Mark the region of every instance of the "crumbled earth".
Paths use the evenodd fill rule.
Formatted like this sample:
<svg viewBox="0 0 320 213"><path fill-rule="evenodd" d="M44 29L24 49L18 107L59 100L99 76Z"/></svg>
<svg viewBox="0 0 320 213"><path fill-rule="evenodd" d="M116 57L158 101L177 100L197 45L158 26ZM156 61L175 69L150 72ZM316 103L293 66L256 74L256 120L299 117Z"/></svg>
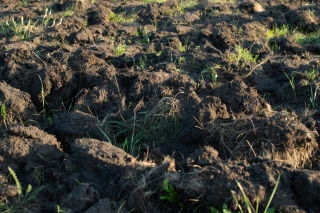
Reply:
<svg viewBox="0 0 320 213"><path fill-rule="evenodd" d="M239 212L239 205L245 208L241 187L254 207L258 201L260 210L265 210L274 190L276 191L270 206L277 212L320 212L320 164L319 160L320 100L317 96L320 83L319 65L320 43L320 7L315 1L275 1L155 0L72 0L50 1L28 0L0 0L0 212L92 213L159 212L213 212L227 208L233 212ZM169 196L164 183L168 183L173 195Z"/></svg>

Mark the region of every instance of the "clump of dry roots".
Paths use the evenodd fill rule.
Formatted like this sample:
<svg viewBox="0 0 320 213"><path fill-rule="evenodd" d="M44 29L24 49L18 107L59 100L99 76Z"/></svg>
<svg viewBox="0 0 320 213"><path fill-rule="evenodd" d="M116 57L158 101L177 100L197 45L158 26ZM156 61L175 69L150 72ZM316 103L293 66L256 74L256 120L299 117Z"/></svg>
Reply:
<svg viewBox="0 0 320 213"><path fill-rule="evenodd" d="M303 168L311 166L312 160L317 146L316 139L317 133L309 130L306 126L299 121L298 117L294 113L284 112L274 112L271 116L259 117L252 117L246 116L242 118L227 121L221 120L207 124L205 129L207 134L206 141L209 144L215 147L220 147L219 152L221 157L225 158L246 159L259 156L265 158L269 158L278 161L282 161L290 164L295 168Z"/></svg>

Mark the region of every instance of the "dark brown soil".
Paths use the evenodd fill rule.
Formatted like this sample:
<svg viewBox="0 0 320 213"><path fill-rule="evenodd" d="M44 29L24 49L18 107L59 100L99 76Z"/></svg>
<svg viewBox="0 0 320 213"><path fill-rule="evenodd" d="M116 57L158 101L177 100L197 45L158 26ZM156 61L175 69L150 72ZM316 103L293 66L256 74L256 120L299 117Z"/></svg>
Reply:
<svg viewBox="0 0 320 213"><path fill-rule="evenodd" d="M141 0L70 0L52 1L22 0L18 1L0 0L0 195L0 212L57 212L59 208L67 213L182 212L210 212L210 206L221 210L224 204L233 212L239 211L231 190L242 206L244 200L236 181L240 183L253 205L260 199L260 210L264 210L280 175L280 182L271 205L278 212L320 212L320 164L319 160L320 102L317 91L320 85L319 65L320 43L320 9L318 3L302 1L260 1L261 5L255 2L199 0L168 0L162 3L145 3ZM14 179L9 174L9 167L15 171L24 193L30 183L34 190L44 187L35 198L25 202L26 195L20 195ZM173 203L159 198L167 193L162 185L166 179L176 192L176 198ZM275 29L290 29L286 34L277 33Z"/></svg>

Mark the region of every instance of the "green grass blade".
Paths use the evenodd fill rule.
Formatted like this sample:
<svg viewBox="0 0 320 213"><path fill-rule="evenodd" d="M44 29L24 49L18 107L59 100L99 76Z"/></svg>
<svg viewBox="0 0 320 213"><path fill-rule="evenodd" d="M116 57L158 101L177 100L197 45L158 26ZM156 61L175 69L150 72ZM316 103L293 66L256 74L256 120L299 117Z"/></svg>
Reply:
<svg viewBox="0 0 320 213"><path fill-rule="evenodd" d="M277 181L275 186L273 190L267 205L265 210L264 213L267 213L268 211L268 209L276 192L277 189L280 181L281 174L280 174L277 179Z"/></svg>
<svg viewBox="0 0 320 213"><path fill-rule="evenodd" d="M4 102L1 106L1 114L4 120L5 118L6 120L6 107Z"/></svg>
<svg viewBox="0 0 320 213"><path fill-rule="evenodd" d="M260 199L258 195L256 203L256 211L255 212L257 213L259 208Z"/></svg>
<svg viewBox="0 0 320 213"><path fill-rule="evenodd" d="M228 208L226 204L227 203L224 203L222 209L223 213L232 213Z"/></svg>
<svg viewBox="0 0 320 213"><path fill-rule="evenodd" d="M13 211L14 207L15 206L6 203L3 201L1 201L0 204L0 212L3 213L10 213L15 212Z"/></svg>
<svg viewBox="0 0 320 213"><path fill-rule="evenodd" d="M131 130L131 126L130 125L123 122L115 121L111 121L107 123L112 124L114 124L122 126L126 128L130 128Z"/></svg>
<svg viewBox="0 0 320 213"><path fill-rule="evenodd" d="M118 131L117 132L117 133L113 136L117 138L118 137L123 134L125 135L128 134L128 130L126 129Z"/></svg>
<svg viewBox="0 0 320 213"><path fill-rule="evenodd" d="M124 201L119 208L117 212L118 213L120 213L121 209L122 209L126 202L127 201Z"/></svg>
<svg viewBox="0 0 320 213"><path fill-rule="evenodd" d="M26 190L24 197L26 199L31 191L32 190L32 186L29 184Z"/></svg>
<svg viewBox="0 0 320 213"><path fill-rule="evenodd" d="M231 192L232 196L236 203L236 204L240 210L241 213L243 213L243 211L241 205L239 203L238 199L237 199L234 191L232 189Z"/></svg>
<svg viewBox="0 0 320 213"><path fill-rule="evenodd" d="M128 152L129 151L128 148L129 150L128 139L127 138L126 138L122 145L122 149Z"/></svg>
<svg viewBox="0 0 320 213"><path fill-rule="evenodd" d="M267 213L275 213L275 208L273 206L271 209L270 207L267 211Z"/></svg>
<svg viewBox="0 0 320 213"><path fill-rule="evenodd" d="M169 196L165 195L164 196L160 196L160 199L163 200L169 200L171 198Z"/></svg>
<svg viewBox="0 0 320 213"><path fill-rule="evenodd" d="M163 182L163 189L167 192L169 193L170 191L169 192L168 182L168 178L166 178Z"/></svg>
<svg viewBox="0 0 320 213"><path fill-rule="evenodd" d="M236 180L236 182L238 186L239 187L241 192L246 206L248 211L248 213L252 213L252 208L251 208L252 206L242 187L240 183Z"/></svg>
<svg viewBox="0 0 320 213"><path fill-rule="evenodd" d="M44 188L44 186L42 186L36 189L37 190L32 191L28 197L26 197L25 201L28 202L32 200L38 196L39 192L43 190Z"/></svg>
<svg viewBox="0 0 320 213"><path fill-rule="evenodd" d="M107 138L108 142L110 142L112 145L112 142L106 133L97 125L97 127L99 130L103 135L103 136Z"/></svg>
<svg viewBox="0 0 320 213"><path fill-rule="evenodd" d="M22 189L22 187L19 180L18 179L16 174L9 166L8 169L10 173L15 181L16 186L18 191L19 197L23 194Z"/></svg>
<svg viewBox="0 0 320 213"><path fill-rule="evenodd" d="M210 212L213 213L220 213L222 212L213 207L210 207Z"/></svg>

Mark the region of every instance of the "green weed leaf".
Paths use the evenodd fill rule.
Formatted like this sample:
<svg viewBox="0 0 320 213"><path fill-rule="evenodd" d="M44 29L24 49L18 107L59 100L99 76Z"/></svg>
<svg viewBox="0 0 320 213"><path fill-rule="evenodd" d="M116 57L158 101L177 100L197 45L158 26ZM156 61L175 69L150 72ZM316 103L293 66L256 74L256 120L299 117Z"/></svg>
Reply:
<svg viewBox="0 0 320 213"><path fill-rule="evenodd" d="M226 204L227 203L224 203L222 208L223 212L224 213L232 213L228 208Z"/></svg>
<svg viewBox="0 0 320 213"><path fill-rule="evenodd" d="M28 197L25 197L25 202L28 202L32 200L38 196L39 192L43 190L44 186L42 186L36 189L37 190L32 191Z"/></svg>
<svg viewBox="0 0 320 213"><path fill-rule="evenodd" d="M177 200L176 193L174 189L171 185L168 184L168 179L166 178L163 182L163 189L169 194L162 196L160 196L160 199L165 200L167 200L172 203L178 203L181 208L184 208L183 204L178 202Z"/></svg>
<svg viewBox="0 0 320 213"><path fill-rule="evenodd" d="M267 211L267 213L275 213L275 208L273 206L271 209L270 207Z"/></svg>
<svg viewBox="0 0 320 213"><path fill-rule="evenodd" d="M267 205L265 210L264 213L267 213L268 211L268 209L270 205L275 194L279 184L281 176L281 174L280 174L277 179L276 185L275 186L273 190Z"/></svg>
<svg viewBox="0 0 320 213"><path fill-rule="evenodd" d="M169 193L170 191L168 185L168 179L166 178L163 182L163 186L164 188L163 189Z"/></svg>
<svg viewBox="0 0 320 213"><path fill-rule="evenodd" d="M252 206L248 198L245 193L243 188L240 183L236 180L236 182L242 194L244 200L245 206L246 206L249 213L252 213L252 209L251 211L252 207L251 209Z"/></svg>
<svg viewBox="0 0 320 213"><path fill-rule="evenodd" d="M210 207L210 212L213 213L220 213L222 212L213 207Z"/></svg>
<svg viewBox="0 0 320 213"><path fill-rule="evenodd" d="M163 200L168 200L170 202L174 202L174 199L170 196L165 196L167 195L163 196L160 196L160 199Z"/></svg>
<svg viewBox="0 0 320 213"><path fill-rule="evenodd" d="M29 184L26 190L24 197L27 198L32 189L32 186Z"/></svg>
<svg viewBox="0 0 320 213"><path fill-rule="evenodd" d="M4 102L1 106L1 114L4 119L6 119L6 107Z"/></svg>
<svg viewBox="0 0 320 213"><path fill-rule="evenodd" d="M14 180L18 191L19 196L22 196L23 192L22 191L22 187L19 180L18 179L16 174L9 166L8 169Z"/></svg>

